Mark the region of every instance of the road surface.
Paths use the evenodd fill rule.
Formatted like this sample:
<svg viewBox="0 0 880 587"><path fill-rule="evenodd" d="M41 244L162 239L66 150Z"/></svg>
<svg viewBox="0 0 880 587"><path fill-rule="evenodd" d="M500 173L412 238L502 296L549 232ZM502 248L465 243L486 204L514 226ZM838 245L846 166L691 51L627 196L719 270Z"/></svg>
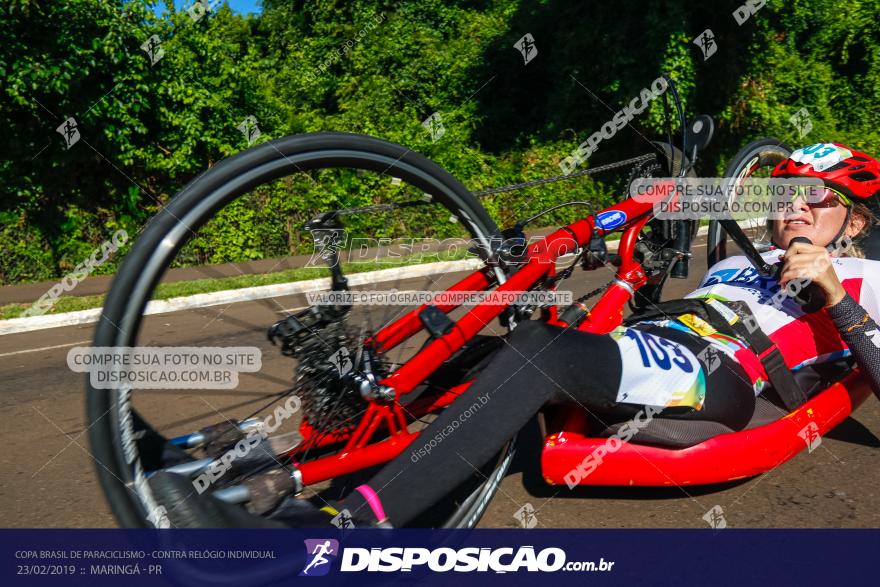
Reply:
<svg viewBox="0 0 880 587"><path fill-rule="evenodd" d="M518 527L516 512L527 504L536 511L538 527L707 527L702 515L719 505L729 527L879 527L880 518L880 402L870 397L863 407L828 436L812 454L805 451L763 476L721 487L670 489L550 487L543 483L538 466L540 439L534 421L521 433L516 461L480 524L484 527ZM0 525L10 527L113 527L115 523L96 480L85 429L82 374L70 372L65 361L70 347L90 344L92 324L0 336L0 490ZM257 407L270 391L279 391L290 384L293 363L265 341L265 329L287 310L304 305L302 297L249 302L148 317L140 344L212 346L259 346L263 351L263 368L256 376L244 375L238 390L189 393L161 391L140 393L138 406L171 431L194 431L202 421L188 415L211 413L240 417ZM665 298L676 297L694 286L705 265L705 245L697 246L690 280L670 281ZM609 281L610 271L578 272L562 287L580 294ZM426 285L424 279L381 285L420 290ZM438 285L454 283L461 275L443 275Z"/></svg>

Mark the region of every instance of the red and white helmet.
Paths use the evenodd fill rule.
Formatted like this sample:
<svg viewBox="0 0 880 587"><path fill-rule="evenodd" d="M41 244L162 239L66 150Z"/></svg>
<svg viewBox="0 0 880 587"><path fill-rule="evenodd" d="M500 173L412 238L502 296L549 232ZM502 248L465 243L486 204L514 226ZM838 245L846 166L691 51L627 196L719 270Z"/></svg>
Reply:
<svg viewBox="0 0 880 587"><path fill-rule="evenodd" d="M880 163L875 159L863 153L855 151L836 143L818 143L794 151L789 158L777 165L772 173L772 177L802 177L817 178L823 181L825 186L841 194L852 203L862 203L880 211Z"/></svg>

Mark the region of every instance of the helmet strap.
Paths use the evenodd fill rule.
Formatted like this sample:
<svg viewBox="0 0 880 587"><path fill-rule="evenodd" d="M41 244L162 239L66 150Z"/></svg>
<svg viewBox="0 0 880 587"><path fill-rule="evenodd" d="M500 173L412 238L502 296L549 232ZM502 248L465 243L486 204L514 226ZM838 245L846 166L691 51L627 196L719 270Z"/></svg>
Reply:
<svg viewBox="0 0 880 587"><path fill-rule="evenodd" d="M839 241L843 236L850 223L852 215L852 206L847 206L847 213L845 219L836 235L832 240L825 248L830 252L839 248Z"/></svg>

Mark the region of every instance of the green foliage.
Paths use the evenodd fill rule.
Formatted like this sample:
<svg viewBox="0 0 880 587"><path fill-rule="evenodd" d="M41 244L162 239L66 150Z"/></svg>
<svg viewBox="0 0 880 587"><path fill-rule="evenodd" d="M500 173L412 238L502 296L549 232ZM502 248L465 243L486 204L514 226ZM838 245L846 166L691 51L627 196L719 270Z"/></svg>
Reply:
<svg viewBox="0 0 880 587"><path fill-rule="evenodd" d="M738 0L706 4L692 0L659 3L643 0L622 3L507 0L394 2L389 0L265 0L261 16L240 16L222 7L195 21L170 7L156 17L149 0L11 0L0 5L4 41L0 46L0 186L0 284L51 278L68 272L120 227L134 239L140 227L186 183L215 162L248 147L237 127L248 115L259 120L259 142L299 132L340 131L372 134L425 153L474 190L557 174L559 162L664 71L674 75L689 115L705 112L717 118L716 140L701 162L701 172L716 173L742 144L759 136L776 136L794 145L833 139L880 155L880 131L875 124L880 101L880 3L864 0L816 2L772 0L740 27L732 16ZM388 185L338 176L322 190L308 190L302 177L279 180L241 199L203 229L183 250L179 265L243 261L305 252L301 226L315 211L403 197ZM518 194L500 194L483 202L501 226L567 199L586 199L600 206L612 202L623 182L614 175L553 184ZM657 100L627 128L602 143L589 166L648 152L647 142L665 135L662 100ZM378 237L409 232L442 238L456 233L450 223L404 216L393 226L382 214L353 221L361 232ZM715 32L719 51L706 62L691 41L707 27ZM68 150L55 129L70 115L77 120L82 139ZM513 44L528 31L535 39L539 55L526 66ZM802 139L788 119L801 108L809 109L814 130ZM420 122L439 111L447 133L433 143ZM155 34L165 55L153 65L141 45ZM544 218L547 224L573 219L583 211L571 207ZM95 271L111 273L120 254Z"/></svg>
<svg viewBox="0 0 880 587"><path fill-rule="evenodd" d="M10 283L22 281L37 281L51 278L53 274L54 260L49 250L44 246L45 240L38 227L26 224L26 217L12 212L1 212L0 217L0 248L3 252L3 260L0 264L0 283Z"/></svg>

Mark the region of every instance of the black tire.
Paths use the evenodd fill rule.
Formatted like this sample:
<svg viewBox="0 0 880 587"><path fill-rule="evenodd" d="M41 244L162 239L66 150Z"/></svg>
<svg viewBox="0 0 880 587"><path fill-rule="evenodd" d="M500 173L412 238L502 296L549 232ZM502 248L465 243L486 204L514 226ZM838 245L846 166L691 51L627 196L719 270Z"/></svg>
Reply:
<svg viewBox="0 0 880 587"><path fill-rule="evenodd" d="M772 138L762 138L749 143L744 147L731 159L725 171L724 177L739 181L754 174L758 171L771 169L789 157L793 150L787 144ZM708 259L708 268L727 257L727 236L718 220L711 220L709 225L707 249Z"/></svg>
<svg viewBox="0 0 880 587"><path fill-rule="evenodd" d="M476 198L453 176L425 157L402 146L367 136L341 133L317 133L285 137L256 146L220 162L188 184L147 224L123 262L107 296L94 338L94 346L135 346L144 309L161 277L187 239L223 207L254 187L299 171L339 167L362 169L399 178L431 195L457 217L474 238L484 242L497 231L496 225ZM130 406L130 392L94 389L87 380L86 409L90 443L100 484L120 525L126 527L150 527L160 506L150 486L160 487L161 481L151 484L144 476L135 433L155 439L156 435ZM480 484L442 526L471 527L476 524L498 487L511 461L513 446L512 440L500 453L485 481ZM189 512L188 516L196 526L199 519L218 519ZM199 499L192 499L187 506L198 507ZM254 526L264 525L262 519L254 517Z"/></svg>

